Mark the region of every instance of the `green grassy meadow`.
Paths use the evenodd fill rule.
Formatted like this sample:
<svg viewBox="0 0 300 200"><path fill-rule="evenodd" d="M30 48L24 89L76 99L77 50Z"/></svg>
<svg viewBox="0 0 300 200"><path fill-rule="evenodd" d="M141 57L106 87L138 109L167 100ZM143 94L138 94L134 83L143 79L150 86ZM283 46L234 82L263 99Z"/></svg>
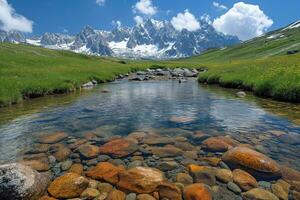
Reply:
<svg viewBox="0 0 300 200"><path fill-rule="evenodd" d="M198 81L213 84L218 84L224 87L239 88L252 91L257 95L285 101L300 102L300 52L292 55L287 55L287 51L294 50L300 50L300 28L294 29L280 30L268 33L264 36L254 39L232 47L210 50L198 56L183 59L164 61L138 60L137 61L103 57L95 57L64 51L51 50L33 46L18 44L0 43L0 106L8 105L20 102L24 99L59 93L64 93L73 91L80 88L81 85L91 80L95 80L102 82L113 80L117 75L138 70L145 69L149 67L175 67L208 68L207 72L201 73ZM281 34L285 37L270 39L268 37L275 34Z"/></svg>

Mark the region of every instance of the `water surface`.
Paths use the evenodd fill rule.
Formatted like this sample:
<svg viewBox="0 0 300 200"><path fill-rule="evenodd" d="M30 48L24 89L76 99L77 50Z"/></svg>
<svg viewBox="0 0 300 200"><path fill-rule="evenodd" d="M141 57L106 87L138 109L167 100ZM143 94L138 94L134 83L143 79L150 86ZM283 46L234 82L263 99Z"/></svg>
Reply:
<svg viewBox="0 0 300 200"><path fill-rule="evenodd" d="M234 138L242 142L249 143L281 163L300 169L299 143L287 143L281 140L272 132L281 131L287 134L300 134L300 105L272 101L255 97L250 95L243 99L235 97L235 90L224 89L212 86L198 85L195 79L181 85L176 81L130 82L123 80L112 83L101 85L94 89L73 94L47 97L27 101L22 104L0 109L0 148L1 162L17 160L32 144L38 136L46 132L63 131L75 136L97 129L112 135L126 135L131 132L139 129L150 128L160 130L173 130L176 136L176 130L202 131L214 135L230 134ZM173 116L182 116L195 119L189 123L175 123L168 120ZM100 93L103 88L109 89L111 93Z"/></svg>

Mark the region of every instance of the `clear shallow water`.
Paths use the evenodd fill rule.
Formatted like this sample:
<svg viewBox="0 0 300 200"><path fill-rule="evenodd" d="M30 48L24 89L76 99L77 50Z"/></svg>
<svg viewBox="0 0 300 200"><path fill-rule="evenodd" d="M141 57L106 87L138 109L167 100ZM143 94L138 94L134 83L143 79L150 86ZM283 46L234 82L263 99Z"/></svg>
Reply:
<svg viewBox="0 0 300 200"><path fill-rule="evenodd" d="M283 103L257 98L250 95L244 99L235 98L235 91L208 86L200 86L192 79L188 83L180 84L176 81L130 82L124 81L104 84L92 90L70 95L52 96L28 101L21 105L0 109L0 163L19 159L23 153L29 148L38 136L46 132L65 131L71 135L78 136L86 132L96 130L103 131L110 135L125 135L136 130L146 128L153 128L161 131L171 129L174 135L182 129L193 131L201 130L206 133L214 135L230 134L234 138L240 141L254 145L259 149L281 163L300 170L299 144L290 144L279 140L279 138L272 134L272 130L282 131L288 134L293 133L300 134L299 120L300 116L300 105ZM181 124L170 122L171 116L181 116L193 118L193 122ZM109 89L111 93L100 93L103 88Z"/></svg>

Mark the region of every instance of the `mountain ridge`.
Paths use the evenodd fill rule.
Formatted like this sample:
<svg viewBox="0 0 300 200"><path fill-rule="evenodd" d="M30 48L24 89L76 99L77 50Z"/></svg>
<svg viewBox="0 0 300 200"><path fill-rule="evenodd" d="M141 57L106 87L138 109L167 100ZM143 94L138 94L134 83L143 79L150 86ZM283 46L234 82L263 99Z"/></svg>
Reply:
<svg viewBox="0 0 300 200"><path fill-rule="evenodd" d="M105 56L111 56L115 57L136 59L140 58L161 59L179 58L193 56L201 53L211 48L225 47L239 43L241 41L235 36L225 35L216 31L208 21L202 19L200 20L201 26L199 30L191 32L185 29L181 31L175 29L169 21L160 21L151 19L147 19L143 23L130 27L118 27L111 31L98 30L94 29L90 26L85 26L78 34L72 35L57 33L46 33L39 37L29 38L24 38L27 40L15 39L11 39L11 42L17 43L21 42L53 49L70 50L78 53L82 53L90 55Z"/></svg>

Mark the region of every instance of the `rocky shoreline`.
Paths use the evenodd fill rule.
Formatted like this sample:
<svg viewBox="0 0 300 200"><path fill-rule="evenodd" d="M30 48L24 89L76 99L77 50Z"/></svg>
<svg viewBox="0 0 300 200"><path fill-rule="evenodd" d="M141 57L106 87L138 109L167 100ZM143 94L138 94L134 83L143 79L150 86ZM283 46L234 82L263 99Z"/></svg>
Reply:
<svg viewBox="0 0 300 200"><path fill-rule="evenodd" d="M173 80L177 80L181 83L185 82L190 78L196 78L200 72L203 72L203 70L192 69L184 68L176 68L172 69L168 68L159 68L151 69L149 68L144 71L140 71L129 73L124 74L120 74L115 78L118 80L123 79L127 79L130 81L139 81L160 80L167 80L171 79ZM92 80L82 85L81 88L85 89L89 89L99 84L96 80Z"/></svg>
<svg viewBox="0 0 300 200"><path fill-rule="evenodd" d="M83 200L87 199L102 200L198 200L225 200L229 199L264 200L300 200L300 172L286 166L282 166L267 156L259 152L250 144L242 143L228 135L210 134L200 131L194 132L176 128L163 133L155 129L145 129L137 130L125 136L109 135L104 131L96 131L84 133L81 137L75 137L63 132L42 134L18 163L0 165L0 199L12 200L19 199L47 200L64 199ZM181 117L173 117L169 120L174 123L186 123L193 119Z"/></svg>

